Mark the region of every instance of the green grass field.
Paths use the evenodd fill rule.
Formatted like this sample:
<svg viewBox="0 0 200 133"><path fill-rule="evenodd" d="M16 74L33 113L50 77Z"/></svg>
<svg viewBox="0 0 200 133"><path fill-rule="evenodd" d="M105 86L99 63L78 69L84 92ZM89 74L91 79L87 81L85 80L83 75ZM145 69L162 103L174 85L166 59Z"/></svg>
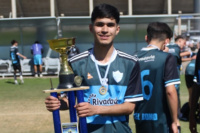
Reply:
<svg viewBox="0 0 200 133"><path fill-rule="evenodd" d="M24 78L25 83L22 85L14 85L12 77L11 79L0 79L0 107L1 108L0 113L0 132L3 133L53 133L54 131L52 117L52 113L47 111L45 107L44 100L49 94L42 93L44 92L42 91L50 88L50 78ZM182 83L181 86L181 105L188 101L188 94L187 89L185 85L184 76L181 76ZM61 118L61 122L64 123L69 122L69 115L68 111L60 111ZM189 133L189 123L181 121L182 133ZM130 125L134 133L135 133L135 129L132 115L130 115ZM58 85L58 78L52 78L54 88ZM200 126L198 123L198 131L200 131Z"/></svg>

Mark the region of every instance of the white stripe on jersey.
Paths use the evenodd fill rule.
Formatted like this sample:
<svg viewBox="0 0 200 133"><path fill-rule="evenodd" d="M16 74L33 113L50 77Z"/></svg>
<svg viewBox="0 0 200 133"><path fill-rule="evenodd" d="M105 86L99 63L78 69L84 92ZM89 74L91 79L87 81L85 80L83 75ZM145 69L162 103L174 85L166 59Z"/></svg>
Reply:
<svg viewBox="0 0 200 133"><path fill-rule="evenodd" d="M177 82L171 82L165 85L165 87L172 85L180 84L182 82L179 81L175 81Z"/></svg>
<svg viewBox="0 0 200 133"><path fill-rule="evenodd" d="M136 97L138 98L125 99L125 102L131 102L142 101L143 99L143 97Z"/></svg>
<svg viewBox="0 0 200 133"><path fill-rule="evenodd" d="M138 59L137 57L130 55L121 51L117 50L117 51L119 55L120 56L125 57L129 59L131 59L135 61L139 60Z"/></svg>
<svg viewBox="0 0 200 133"><path fill-rule="evenodd" d="M89 51L84 51L86 52L83 52L72 57L67 61L72 62L81 58L85 57L89 55Z"/></svg>

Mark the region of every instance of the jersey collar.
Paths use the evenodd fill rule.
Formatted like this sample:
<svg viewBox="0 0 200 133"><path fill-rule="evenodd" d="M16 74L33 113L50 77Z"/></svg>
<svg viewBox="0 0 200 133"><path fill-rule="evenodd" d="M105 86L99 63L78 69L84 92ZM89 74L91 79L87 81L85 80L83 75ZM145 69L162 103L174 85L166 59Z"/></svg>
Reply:
<svg viewBox="0 0 200 133"><path fill-rule="evenodd" d="M117 52L115 48L114 49L112 55L109 62L108 62L104 64L103 64L96 60L94 54L93 49L91 49L90 54L91 59L95 62L97 62L98 65L104 66L108 65L108 64L113 62L115 59L117 55Z"/></svg>

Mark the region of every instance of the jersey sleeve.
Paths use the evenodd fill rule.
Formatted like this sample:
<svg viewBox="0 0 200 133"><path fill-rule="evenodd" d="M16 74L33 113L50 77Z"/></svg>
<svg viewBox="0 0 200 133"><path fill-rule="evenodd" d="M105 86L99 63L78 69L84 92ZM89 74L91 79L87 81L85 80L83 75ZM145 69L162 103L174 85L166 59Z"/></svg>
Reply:
<svg viewBox="0 0 200 133"><path fill-rule="evenodd" d="M17 46L15 49L15 53L18 54L19 52Z"/></svg>
<svg viewBox="0 0 200 133"><path fill-rule="evenodd" d="M127 88L127 90L125 96L125 102L134 102L143 100L143 97L141 83L140 70L140 66L138 61L137 61L131 73L131 74Z"/></svg>
<svg viewBox="0 0 200 133"><path fill-rule="evenodd" d="M195 68L195 75L197 79L197 82L199 85L200 81L200 49L197 54Z"/></svg>
<svg viewBox="0 0 200 133"><path fill-rule="evenodd" d="M177 58L176 56L177 60L178 65L181 65L182 61L180 55L180 49L178 45L176 49L176 53L177 55L176 54Z"/></svg>
<svg viewBox="0 0 200 133"><path fill-rule="evenodd" d="M169 54L166 60L165 67L164 75L165 87L171 85L180 84L180 79L179 77L177 68L175 58L174 60L173 55Z"/></svg>

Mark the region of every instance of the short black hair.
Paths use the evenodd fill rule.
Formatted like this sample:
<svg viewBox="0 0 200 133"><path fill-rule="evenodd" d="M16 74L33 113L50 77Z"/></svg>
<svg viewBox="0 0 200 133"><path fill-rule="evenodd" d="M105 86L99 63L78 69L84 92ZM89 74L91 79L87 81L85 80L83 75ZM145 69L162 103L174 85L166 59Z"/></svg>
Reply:
<svg viewBox="0 0 200 133"><path fill-rule="evenodd" d="M39 41L35 41L35 43L39 44Z"/></svg>
<svg viewBox="0 0 200 133"><path fill-rule="evenodd" d="M175 39L175 42L179 40L180 39L185 39L182 35L178 35Z"/></svg>
<svg viewBox="0 0 200 133"><path fill-rule="evenodd" d="M163 22L152 22L151 24L150 22L147 28L147 42L149 42L153 39L158 39L159 41L163 41L168 38L171 39L173 35L173 33L169 26L165 23Z"/></svg>
<svg viewBox="0 0 200 133"><path fill-rule="evenodd" d="M120 20L119 13L118 9L115 7L111 5L107 4L103 3L105 4L101 4L97 6L96 5L92 13L91 18L91 22L94 23L94 21L98 18L113 18L115 19L117 24L118 24Z"/></svg>
<svg viewBox="0 0 200 133"><path fill-rule="evenodd" d="M13 46L15 43L19 43L15 40L12 40L11 43Z"/></svg>

